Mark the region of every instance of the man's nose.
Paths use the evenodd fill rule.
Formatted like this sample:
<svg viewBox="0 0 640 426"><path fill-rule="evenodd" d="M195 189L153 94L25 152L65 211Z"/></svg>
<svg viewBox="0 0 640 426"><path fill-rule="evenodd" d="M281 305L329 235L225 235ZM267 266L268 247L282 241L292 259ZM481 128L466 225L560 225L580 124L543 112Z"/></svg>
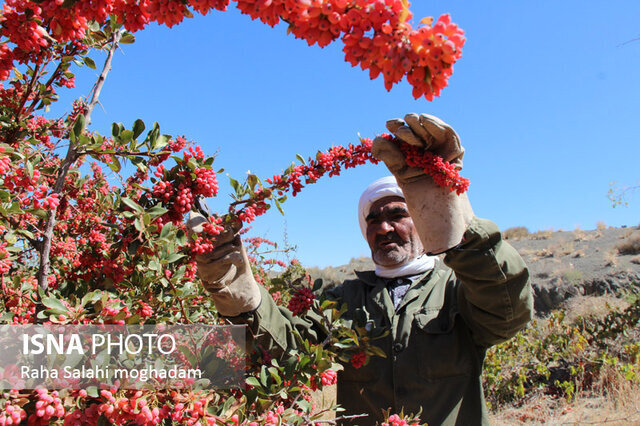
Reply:
<svg viewBox="0 0 640 426"><path fill-rule="evenodd" d="M379 234L387 235L390 232L394 231L394 229L390 222L386 221L381 221L377 230Z"/></svg>

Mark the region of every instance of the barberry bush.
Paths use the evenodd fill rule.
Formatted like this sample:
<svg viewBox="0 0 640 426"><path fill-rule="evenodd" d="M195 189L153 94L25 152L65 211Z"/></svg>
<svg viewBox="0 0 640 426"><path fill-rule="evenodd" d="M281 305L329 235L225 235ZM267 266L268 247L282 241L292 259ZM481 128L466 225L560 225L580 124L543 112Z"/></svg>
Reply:
<svg viewBox="0 0 640 426"><path fill-rule="evenodd" d="M624 383L636 385L640 383L640 289L637 283L628 296L628 306L623 309L611 307L606 315L599 317L591 315L568 319L564 311L555 311L548 318L535 320L512 339L489 350L484 365L483 385L488 406L494 410L509 404L516 405L541 395L565 399L570 402L577 396L606 395L609 391L616 390Z"/></svg>
<svg viewBox="0 0 640 426"><path fill-rule="evenodd" d="M243 183L230 179L235 192L227 210L211 216L201 235L189 236L183 218L202 199L217 196L219 164L186 137L165 135L158 124L148 125L138 119L129 126L115 122L106 136L87 127L113 63L115 49L135 41L134 34L153 22L171 27L196 13L225 12L230 0L6 0L0 13L0 266L3 324L55 323L66 324L224 323L198 281L194 256L214 249L212 240L227 224L250 223L273 206L280 210L288 195L295 196L306 185L372 160L369 139L319 152L264 181L250 174ZM319 298L305 272L296 260L286 263L266 255L278 249L270 241L246 238L254 264L256 279L270 290L276 302L303 316L310 308L323 318L328 338L321 343L309 342L299 335L300 349L286 359L275 359L268 353L253 350L245 389L196 392L180 390L132 391L111 387L103 389L4 390L0 398L0 424L94 424L99 422L142 424L169 422L181 424L308 424L322 414L309 395L313 390L335 384L341 361L361 366L372 356L382 355L364 329L350 329L341 321L342 306ZM294 36L321 47L340 40L346 61L367 71L372 80L381 76L388 90L404 78L413 86L413 97L431 100L445 87L465 41L463 31L447 16L423 19L414 27L407 0L236 0L235 5L243 13L272 26L283 22ZM74 87L76 73L83 68L96 69L100 74L88 97L55 109L68 111L55 118L49 112L63 90ZM454 170L435 159L436 168L442 169L451 190L461 191ZM389 424L416 423L415 417L389 413ZM92 58L95 51L105 51L107 60L100 67ZM268 270L276 264L280 273Z"/></svg>

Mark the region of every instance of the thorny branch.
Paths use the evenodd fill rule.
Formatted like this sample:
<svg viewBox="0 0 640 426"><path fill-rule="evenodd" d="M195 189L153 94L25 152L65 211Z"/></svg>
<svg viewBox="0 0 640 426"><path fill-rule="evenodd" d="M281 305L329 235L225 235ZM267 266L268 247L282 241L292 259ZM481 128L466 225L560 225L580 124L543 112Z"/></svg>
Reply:
<svg viewBox="0 0 640 426"><path fill-rule="evenodd" d="M56 220L57 207L50 209L47 223L43 237L40 255L40 263L37 278L39 288L46 291L48 284L48 279L50 263L49 257L51 248L51 243ZM107 75L111 68L111 63L121 37L122 31L113 32L110 48L101 73L97 81L92 94L92 98L87 107L84 113L85 123L89 123L93 109L98 102L98 99ZM56 181L51 193L57 194L61 193L64 185L65 180L71 166L78 159L77 142L70 142L66 156L61 164Z"/></svg>

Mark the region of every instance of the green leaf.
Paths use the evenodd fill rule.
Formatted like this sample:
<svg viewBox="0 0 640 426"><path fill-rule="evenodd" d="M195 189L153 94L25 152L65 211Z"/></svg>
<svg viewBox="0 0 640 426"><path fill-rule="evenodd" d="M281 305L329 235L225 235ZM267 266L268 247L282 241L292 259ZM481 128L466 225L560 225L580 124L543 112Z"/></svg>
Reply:
<svg viewBox="0 0 640 426"><path fill-rule="evenodd" d="M112 127L111 132L113 137L116 138L118 137L122 130L123 132L124 128L124 127L122 123L114 123L116 122L112 123Z"/></svg>
<svg viewBox="0 0 640 426"><path fill-rule="evenodd" d="M239 182L235 179L229 176L230 183L232 187L235 191L237 194L240 190L240 186Z"/></svg>
<svg viewBox="0 0 640 426"><path fill-rule="evenodd" d="M277 385L281 385L282 381L282 378L280 377L278 369L274 367L269 367L268 370L270 374L273 379L277 384Z"/></svg>
<svg viewBox="0 0 640 426"><path fill-rule="evenodd" d="M296 154L296 158L304 165L306 165L306 160L305 162L304 156L303 158L300 154Z"/></svg>
<svg viewBox="0 0 640 426"><path fill-rule="evenodd" d="M315 292L321 289L323 285L323 280L319 278L314 281L314 285L313 286L312 291Z"/></svg>
<svg viewBox="0 0 640 426"><path fill-rule="evenodd" d="M103 293L99 290L95 290L95 291L88 293L84 295L81 301L81 305L85 305L88 303L94 303L101 299Z"/></svg>
<svg viewBox="0 0 640 426"><path fill-rule="evenodd" d="M260 371L260 380L261 384L265 387L267 387L268 382L267 379L268 379L267 374L266 367L264 366L263 365Z"/></svg>
<svg viewBox="0 0 640 426"><path fill-rule="evenodd" d="M138 204L134 201L129 198L125 197L121 199L122 204L123 203L130 208L139 213L143 212L143 208Z"/></svg>
<svg viewBox="0 0 640 426"><path fill-rule="evenodd" d="M133 139L137 139L140 134L145 130L145 126L144 122L140 119L138 119L134 122L133 129Z"/></svg>
<svg viewBox="0 0 640 426"><path fill-rule="evenodd" d="M147 209L147 213L152 216L151 217L155 218L163 215L169 211L165 208L159 205L155 205L155 206L148 210Z"/></svg>
<svg viewBox="0 0 640 426"><path fill-rule="evenodd" d="M121 37L120 42L122 44L130 44L134 43L136 39L134 35L130 33L127 32Z"/></svg>
<svg viewBox="0 0 640 426"><path fill-rule="evenodd" d="M256 175L252 174L250 174L247 179L248 185L251 190L252 192L259 181L258 177Z"/></svg>
<svg viewBox="0 0 640 426"><path fill-rule="evenodd" d="M261 385L259 381L256 377L248 377L245 381L247 384L260 389Z"/></svg>
<svg viewBox="0 0 640 426"><path fill-rule="evenodd" d="M33 178L33 165L29 160L25 161L25 166L27 174L30 180L34 179Z"/></svg>
<svg viewBox="0 0 640 426"><path fill-rule="evenodd" d="M67 307L59 300L55 298L51 297L45 297L42 299L42 303L53 312L57 314L67 313Z"/></svg>
<svg viewBox="0 0 640 426"><path fill-rule="evenodd" d="M47 210L41 209L43 208L37 208L39 209L34 209L30 211L30 213L36 216L44 219L48 217L48 215ZM12 208L13 210L13 206L12 204Z"/></svg>
<svg viewBox="0 0 640 426"><path fill-rule="evenodd" d="M167 263L173 263L187 256L185 254L177 253L171 253L169 257L167 259Z"/></svg>
<svg viewBox="0 0 640 426"><path fill-rule="evenodd" d="M173 224L170 222L168 222L168 223L164 225L161 231L160 235L160 239L164 239L168 237L170 234L173 228Z"/></svg>
<svg viewBox="0 0 640 426"><path fill-rule="evenodd" d="M147 265L150 270L155 271L161 271L161 267L158 261L154 259L153 259L149 261Z"/></svg>
<svg viewBox="0 0 640 426"><path fill-rule="evenodd" d="M195 172L195 171L198 167L198 165L196 159L192 157L188 160L187 165L191 170Z"/></svg>
<svg viewBox="0 0 640 426"><path fill-rule="evenodd" d="M85 115L83 114L79 114L74 124L72 131L72 133L76 139L81 135L85 127Z"/></svg>
<svg viewBox="0 0 640 426"><path fill-rule="evenodd" d="M280 202L279 202L277 198L274 198L274 202L279 212L284 216L285 214Z"/></svg>
<svg viewBox="0 0 640 426"><path fill-rule="evenodd" d="M119 159L116 157L111 157L111 162L107 163L110 169L117 173L119 173L121 169L121 165Z"/></svg>
<svg viewBox="0 0 640 426"><path fill-rule="evenodd" d="M124 143L131 141L134 137L134 132L130 130L124 130L120 133L119 137L120 141Z"/></svg>
<svg viewBox="0 0 640 426"><path fill-rule="evenodd" d="M165 134L158 136L155 142L154 149L160 149L168 145L169 141L172 137L169 135L163 135Z"/></svg>
<svg viewBox="0 0 640 426"><path fill-rule="evenodd" d="M97 398L99 394L98 395L98 390L97 386L90 386L86 388L87 394L89 396L95 398Z"/></svg>

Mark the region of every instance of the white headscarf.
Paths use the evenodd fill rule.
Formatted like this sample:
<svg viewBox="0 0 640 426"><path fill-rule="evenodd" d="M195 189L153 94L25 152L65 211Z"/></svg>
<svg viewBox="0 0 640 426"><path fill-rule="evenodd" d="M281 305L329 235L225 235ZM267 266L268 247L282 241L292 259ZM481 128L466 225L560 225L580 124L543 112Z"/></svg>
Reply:
<svg viewBox="0 0 640 426"><path fill-rule="evenodd" d="M404 196L394 176L388 176L377 180L368 186L360 197L358 208L358 219L362 234L366 241L366 232L367 226L366 219L374 202L382 198L392 196L397 196L404 199ZM386 278L391 278L421 274L433 268L435 263L435 257L424 254L398 266L390 268L376 264L376 275Z"/></svg>

